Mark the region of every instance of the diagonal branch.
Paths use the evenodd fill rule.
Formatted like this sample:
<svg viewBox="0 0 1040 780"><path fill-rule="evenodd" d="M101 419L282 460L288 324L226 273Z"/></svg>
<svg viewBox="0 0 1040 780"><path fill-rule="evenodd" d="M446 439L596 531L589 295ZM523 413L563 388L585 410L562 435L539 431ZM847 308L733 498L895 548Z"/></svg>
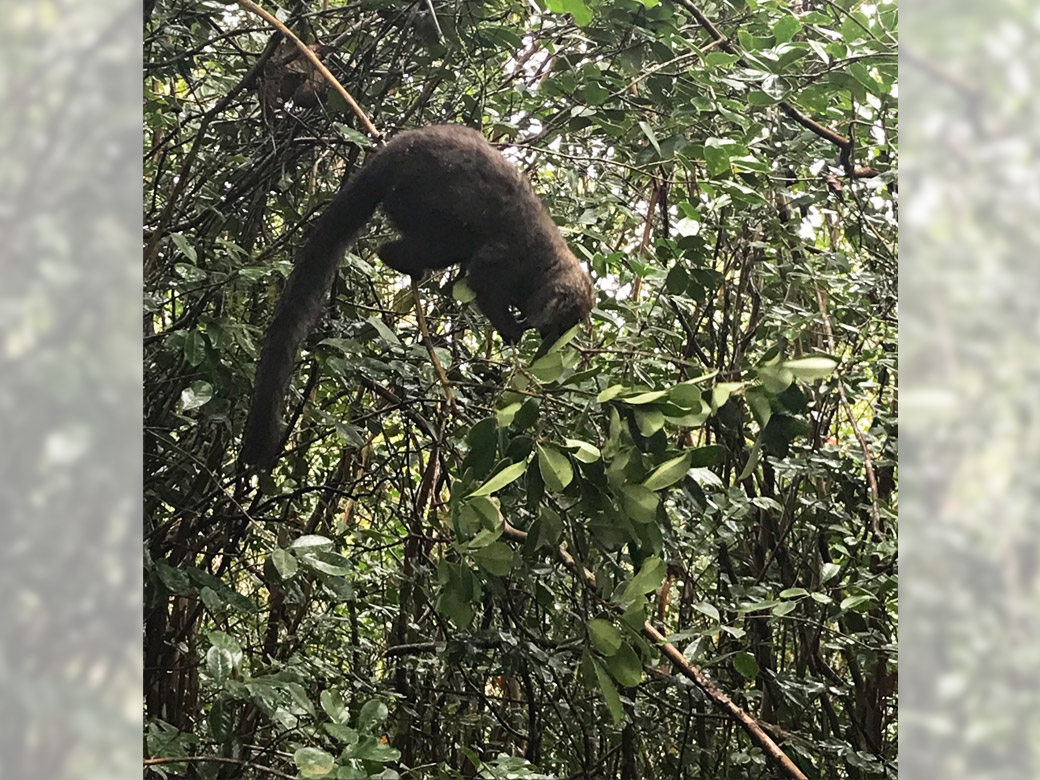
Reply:
<svg viewBox="0 0 1040 780"><path fill-rule="evenodd" d="M855 145L853 136L846 137L812 119L804 114L788 101L780 101L778 105L787 116L803 127L838 147L841 166L849 178L872 178L878 176L879 172L871 167L853 165L852 157ZM743 67L749 67L748 63L741 55L739 50L691 0L672 0L687 10L696 20L713 38L715 43L723 50L738 57L737 62Z"/></svg>
<svg viewBox="0 0 1040 780"><path fill-rule="evenodd" d="M690 663L674 645L666 641L664 635L649 621L645 621L643 628L644 635L660 647L662 651L684 676L692 681L724 712L744 729L754 744L764 751L781 769L786 777L792 780L809 780L806 776L772 739L752 716L738 706L697 667ZM583 567L564 548L555 548L554 552L564 564L583 577L592 586L596 585L595 575ZM527 539L527 533L514 527L503 518L504 528L503 535L515 541L522 542Z"/></svg>
<svg viewBox="0 0 1040 780"><path fill-rule="evenodd" d="M880 496L873 461L866 438L860 429L857 420L846 395L842 376L838 373L837 380L837 387L842 407L861 448L871 500L871 529L875 539L882 538L880 510ZM826 300L823 293L817 285L815 290L829 351L836 356L836 344L831 324L827 312Z"/></svg>

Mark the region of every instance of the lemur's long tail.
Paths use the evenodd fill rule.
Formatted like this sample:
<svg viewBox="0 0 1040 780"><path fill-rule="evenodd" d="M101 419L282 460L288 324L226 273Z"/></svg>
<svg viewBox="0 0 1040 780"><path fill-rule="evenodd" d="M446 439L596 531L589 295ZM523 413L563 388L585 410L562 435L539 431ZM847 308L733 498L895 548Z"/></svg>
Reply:
<svg viewBox="0 0 1040 780"><path fill-rule="evenodd" d="M319 219L306 243L300 251L267 331L256 373L251 404L243 432L240 461L268 469L276 462L282 447L281 407L293 372L296 354L321 311L323 299L331 288L342 255L374 213L384 195L383 178L371 164L363 166L344 186Z"/></svg>

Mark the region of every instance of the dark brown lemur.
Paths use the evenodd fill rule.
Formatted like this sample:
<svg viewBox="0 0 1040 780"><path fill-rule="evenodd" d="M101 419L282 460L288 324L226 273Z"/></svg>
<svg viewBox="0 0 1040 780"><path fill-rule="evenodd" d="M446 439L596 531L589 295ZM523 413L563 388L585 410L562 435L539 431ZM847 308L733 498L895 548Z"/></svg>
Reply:
<svg viewBox="0 0 1040 780"><path fill-rule="evenodd" d="M589 315L596 299L591 281L525 177L477 132L461 126L435 126L400 133L374 154L325 210L298 256L265 337L243 437L241 461L267 468L277 460L281 438L281 408L290 380L297 351L321 309L323 299L332 284L341 255L380 205L401 236L377 251L385 264L411 276L457 264L464 266L479 307L507 343L517 342L528 327L535 327L544 340L554 339Z"/></svg>

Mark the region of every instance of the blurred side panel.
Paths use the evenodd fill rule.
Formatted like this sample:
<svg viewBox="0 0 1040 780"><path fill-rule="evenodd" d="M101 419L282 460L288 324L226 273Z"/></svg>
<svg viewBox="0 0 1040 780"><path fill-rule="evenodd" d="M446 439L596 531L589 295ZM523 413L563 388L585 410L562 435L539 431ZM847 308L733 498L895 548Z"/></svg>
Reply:
<svg viewBox="0 0 1040 780"><path fill-rule="evenodd" d="M1038 574L1040 463L1040 136L1037 125L1036 78L1040 71L1040 7L1029 0L1000 0L984 3L944 0L909 0L901 6L901 268L900 272L901 408L901 767L904 778L1034 778L1040 776L1040 711L1035 704L1040 686L1040 578Z"/></svg>
<svg viewBox="0 0 1040 780"><path fill-rule="evenodd" d="M140 135L140 4L119 0L84 3L10 0L0 6L0 530L0 778L95 778L140 777L140 478L141 474Z"/></svg>

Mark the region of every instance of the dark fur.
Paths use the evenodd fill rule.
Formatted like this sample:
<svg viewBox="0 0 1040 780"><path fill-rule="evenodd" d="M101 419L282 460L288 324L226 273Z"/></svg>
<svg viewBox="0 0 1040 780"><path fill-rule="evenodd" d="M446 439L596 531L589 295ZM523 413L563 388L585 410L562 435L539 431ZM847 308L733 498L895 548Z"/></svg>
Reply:
<svg viewBox="0 0 1040 780"><path fill-rule="evenodd" d="M526 328L535 327L544 339L554 339L589 315L595 299L592 283L539 199L521 173L475 131L459 126L435 126L401 133L374 154L325 210L297 259L268 330L258 366L252 403L244 430L241 460L268 468L279 456L281 404L289 384L297 350L320 312L323 298L332 284L341 255L380 204L401 237L378 248L384 264L416 277L428 270L463 264L479 307L508 344L519 340ZM519 321L510 308L521 313Z"/></svg>

